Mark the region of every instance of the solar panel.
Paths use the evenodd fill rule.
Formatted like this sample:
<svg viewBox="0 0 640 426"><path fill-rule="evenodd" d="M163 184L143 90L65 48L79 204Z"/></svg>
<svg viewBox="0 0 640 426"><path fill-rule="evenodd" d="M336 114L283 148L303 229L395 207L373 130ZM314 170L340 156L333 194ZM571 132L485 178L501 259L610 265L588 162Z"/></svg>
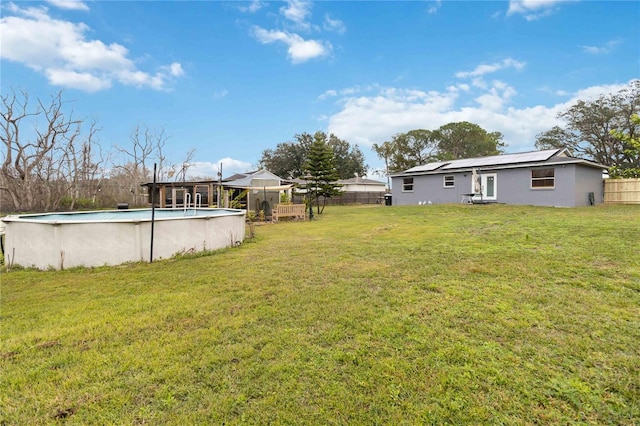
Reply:
<svg viewBox="0 0 640 426"><path fill-rule="evenodd" d="M555 154L559 150L553 149L555 150L550 150L510 154L506 154L494 156L456 160L452 161L441 169L446 170L464 168L482 167L489 166L511 164L545 161Z"/></svg>
<svg viewBox="0 0 640 426"><path fill-rule="evenodd" d="M450 163L448 162L432 162L434 163L429 163L411 168L405 171L405 173L418 172L424 172L437 170L439 168L448 164Z"/></svg>

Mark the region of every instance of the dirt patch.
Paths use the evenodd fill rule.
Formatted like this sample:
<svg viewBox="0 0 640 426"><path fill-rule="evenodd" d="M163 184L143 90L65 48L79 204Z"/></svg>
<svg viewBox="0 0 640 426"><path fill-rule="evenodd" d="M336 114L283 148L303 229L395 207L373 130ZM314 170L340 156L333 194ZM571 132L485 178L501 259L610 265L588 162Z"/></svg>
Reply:
<svg viewBox="0 0 640 426"><path fill-rule="evenodd" d="M63 419L75 414L76 410L76 409L72 407L70 408L58 409L53 417L56 419Z"/></svg>
<svg viewBox="0 0 640 426"><path fill-rule="evenodd" d="M54 347L60 345L60 342L56 340L51 340L53 341L47 341L36 345L36 348L41 349L45 349Z"/></svg>

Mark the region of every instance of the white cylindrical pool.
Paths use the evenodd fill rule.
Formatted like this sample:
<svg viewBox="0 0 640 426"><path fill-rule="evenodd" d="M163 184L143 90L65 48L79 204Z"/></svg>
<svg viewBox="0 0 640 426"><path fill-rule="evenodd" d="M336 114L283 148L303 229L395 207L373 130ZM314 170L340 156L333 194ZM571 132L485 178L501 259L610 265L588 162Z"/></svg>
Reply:
<svg viewBox="0 0 640 426"><path fill-rule="evenodd" d="M5 235L5 266L33 267L39 269L61 269L79 266L91 267L150 260L152 209L121 210L15 215L2 218L6 226ZM168 258L181 253L218 249L238 245L244 240L246 210L202 208L197 209L155 209L153 259Z"/></svg>

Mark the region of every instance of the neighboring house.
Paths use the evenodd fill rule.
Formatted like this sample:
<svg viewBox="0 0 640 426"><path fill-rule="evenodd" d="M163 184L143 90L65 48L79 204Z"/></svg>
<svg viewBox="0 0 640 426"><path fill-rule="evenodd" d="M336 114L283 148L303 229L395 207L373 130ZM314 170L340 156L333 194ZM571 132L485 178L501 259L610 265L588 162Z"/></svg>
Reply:
<svg viewBox="0 0 640 426"><path fill-rule="evenodd" d="M322 201L328 205L363 204L379 204L384 202L384 195L387 189L385 183L361 177L353 177L355 178L344 179L336 181L342 194L333 196ZM304 202L307 192L306 187L308 181L298 178L290 181L298 187L294 194L293 201L299 203Z"/></svg>
<svg viewBox="0 0 640 426"><path fill-rule="evenodd" d="M495 202L509 204L572 207L603 203L603 174L607 166L583 159L571 157L566 149L549 150L429 163L392 175L392 205L458 203L462 202L485 203Z"/></svg>
<svg viewBox="0 0 640 426"><path fill-rule="evenodd" d="M344 192L386 192L386 184L375 180L368 179L364 177L355 177L348 179L338 180L338 184L342 185L340 189Z"/></svg>

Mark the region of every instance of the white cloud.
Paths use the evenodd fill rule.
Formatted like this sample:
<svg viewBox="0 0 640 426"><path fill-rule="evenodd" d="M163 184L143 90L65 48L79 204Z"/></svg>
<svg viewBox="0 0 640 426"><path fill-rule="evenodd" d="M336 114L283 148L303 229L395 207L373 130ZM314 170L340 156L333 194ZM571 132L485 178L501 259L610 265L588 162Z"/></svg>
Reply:
<svg viewBox="0 0 640 426"><path fill-rule="evenodd" d="M111 87L113 81L143 87L148 87L158 90L166 90L170 81L185 74L179 62L162 67L154 74L138 70L134 61L128 57L129 53L127 48L117 43L106 44L100 40L88 40L85 35L90 32L90 28L83 23L76 23L57 19L50 17L46 8L33 7L22 9L13 4L6 9L15 14L0 18L0 31L2 35L0 42L0 55L3 59L18 62L46 76L51 84L90 92L102 90Z"/></svg>
<svg viewBox="0 0 640 426"><path fill-rule="evenodd" d="M257 26L253 28L253 34L261 43L266 44L277 42L282 42L288 46L288 55L293 64L305 62L311 59L328 55L331 51L331 46L328 42L324 42L315 40L304 40L300 35L277 30L266 30Z"/></svg>
<svg viewBox="0 0 640 426"><path fill-rule="evenodd" d="M228 90L224 89L220 91L218 91L213 93L213 98L216 99L220 99L225 97L229 94Z"/></svg>
<svg viewBox="0 0 640 426"><path fill-rule="evenodd" d="M45 0L50 4L61 9L74 10L88 11L89 7L81 0Z"/></svg>
<svg viewBox="0 0 640 426"><path fill-rule="evenodd" d="M241 173L253 170L253 165L247 162L226 157L215 162L196 161L190 163L186 175L189 178L202 177L206 177L214 179L217 179L217 174L220 170L220 166L222 163L222 168L223 178L230 176L237 173Z"/></svg>
<svg viewBox="0 0 640 426"><path fill-rule="evenodd" d="M329 56L333 48L329 41L317 39L306 39L297 33L321 32L322 29L342 34L346 31L346 27L342 21L332 17L328 14L324 15L323 28L310 22L312 2L305 0L286 0L285 6L280 7L279 11L286 19L281 28L269 30L253 25L251 32L254 37L263 44L269 44L277 42L284 43L287 47L287 54L293 64L302 63L314 58Z"/></svg>
<svg viewBox="0 0 640 426"><path fill-rule="evenodd" d="M328 98L337 96L338 94L338 92L336 90L332 89L326 91L319 96L318 97L319 100L323 100Z"/></svg>
<svg viewBox="0 0 640 426"><path fill-rule="evenodd" d="M506 68L514 68L520 71L527 63L515 60L511 58L507 58L501 61L491 64L482 64L477 66L474 70L470 71L464 71L458 72L454 75L458 78L480 77L486 74L493 73Z"/></svg>
<svg viewBox="0 0 640 426"><path fill-rule="evenodd" d="M492 86L489 91L477 97L475 101L479 104L480 108L484 110L497 112L502 111L505 105L516 93L514 88L500 81L493 81Z"/></svg>
<svg viewBox="0 0 640 426"><path fill-rule="evenodd" d="M393 134L419 128L435 128L450 121L440 122L434 118L439 117L451 110L458 95L456 92L437 93L393 88L381 88L378 93L370 96L346 97L340 101L343 109L329 118L328 131L353 143L366 146L389 139Z"/></svg>
<svg viewBox="0 0 640 426"><path fill-rule="evenodd" d="M601 46L592 46L584 45L579 47L585 52L592 54L603 54L610 53L615 47L622 42L619 40L611 40Z"/></svg>
<svg viewBox="0 0 640 426"><path fill-rule="evenodd" d="M428 14L435 14L440 9L441 5L441 0L435 0L431 2L427 10Z"/></svg>
<svg viewBox="0 0 640 426"><path fill-rule="evenodd" d="M342 21L338 19L332 19L330 15L326 13L323 26L325 30L330 31L336 32L343 35L346 31L346 27Z"/></svg>
<svg viewBox="0 0 640 426"><path fill-rule="evenodd" d="M570 98L550 106L541 105L518 107L509 105L517 90L502 81L493 81L487 89L469 88L469 92L465 92L460 86L449 86L445 92L426 92L393 88L378 88L376 92L366 95L345 95L337 99L340 110L327 119L327 131L362 147L369 147L374 143L381 143L390 139L394 134L420 128L434 129L451 122L469 121L479 125L488 131L498 131L503 133L508 152L520 152L534 149L536 135L562 123L557 117L558 112L565 110L579 100L593 99L603 94L614 93L629 85L621 84L588 87L571 94Z"/></svg>
<svg viewBox="0 0 640 426"><path fill-rule="evenodd" d="M526 20L531 21L539 19L550 15L557 10L557 5L570 1L576 1L574 0L510 0L507 15L520 14L524 15Z"/></svg>
<svg viewBox="0 0 640 426"><path fill-rule="evenodd" d="M184 71L180 63L175 63L174 61L168 68L169 72L172 76L179 77L184 75Z"/></svg>
<svg viewBox="0 0 640 426"><path fill-rule="evenodd" d="M349 87L337 90L335 89L330 89L321 94L317 99L322 100L332 97L341 96L345 97L363 93L371 92L375 90L379 90L382 88L378 85L370 85L368 86L359 86Z"/></svg>
<svg viewBox="0 0 640 426"><path fill-rule="evenodd" d="M307 17L311 14L310 10L312 5L311 2L303 0L288 0L287 5L280 8L280 11L283 16L297 25L299 28L308 29L310 28L310 24L307 21Z"/></svg>
<svg viewBox="0 0 640 426"><path fill-rule="evenodd" d="M619 84L605 85L593 86L586 88L580 90L573 94L573 96L565 103L571 105L575 103L579 100L587 101L588 100L594 100L603 94L616 93L623 89L629 87L629 82L624 84Z"/></svg>
<svg viewBox="0 0 640 426"><path fill-rule="evenodd" d="M242 12L254 13L258 11L264 7L265 3L260 0L254 0L247 6L240 6L239 9Z"/></svg>
<svg viewBox="0 0 640 426"><path fill-rule="evenodd" d="M88 92L94 92L110 88L111 84L110 80L101 78L86 72L79 72L61 69L56 69L50 68L45 70L45 74L51 84L63 87L70 87Z"/></svg>

